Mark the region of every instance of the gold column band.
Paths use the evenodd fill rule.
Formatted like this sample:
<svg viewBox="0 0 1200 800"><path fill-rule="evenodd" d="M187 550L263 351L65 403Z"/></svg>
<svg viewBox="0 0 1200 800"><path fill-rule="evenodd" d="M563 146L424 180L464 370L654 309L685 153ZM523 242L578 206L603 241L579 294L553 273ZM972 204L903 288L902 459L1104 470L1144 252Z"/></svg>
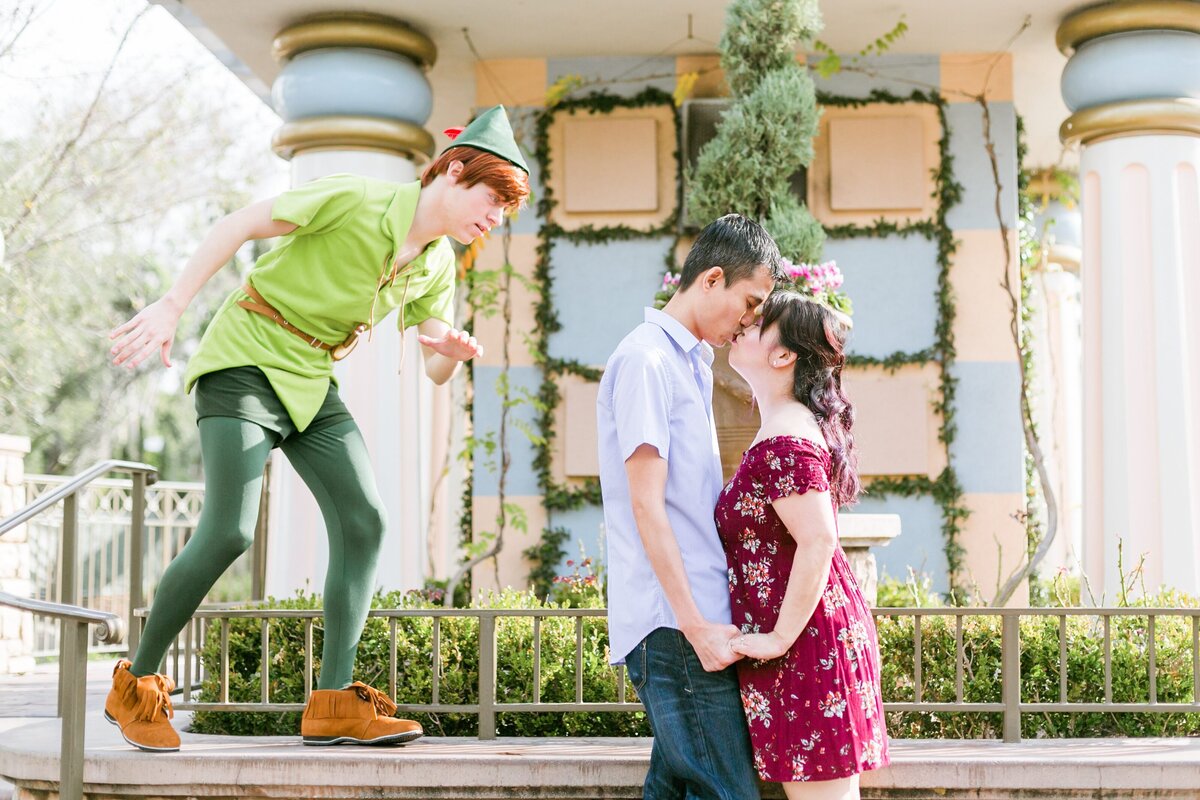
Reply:
<svg viewBox="0 0 1200 800"><path fill-rule="evenodd" d="M1086 144L1105 138L1123 135L1141 135L1161 133L1200 135L1200 100L1180 98L1126 101L1095 106L1077 111L1061 125L1059 133L1061 141L1067 145L1076 141Z"/></svg>
<svg viewBox="0 0 1200 800"><path fill-rule="evenodd" d="M1124 0L1092 6L1073 12L1063 19L1056 32L1056 45L1064 55L1071 55L1075 48L1086 41L1110 34L1133 31L1152 30L1174 30L1200 34L1200 3L1190 0Z"/></svg>
<svg viewBox="0 0 1200 800"><path fill-rule="evenodd" d="M283 63L298 54L313 49L335 47L360 47L378 49L403 55L426 67L432 66L437 56L436 46L428 36L390 17L361 13L322 14L306 19L279 32L274 39L272 50L276 63Z"/></svg>
<svg viewBox="0 0 1200 800"><path fill-rule="evenodd" d="M272 136L272 147L275 153L285 159L290 159L296 152L323 149L363 149L396 151L421 163L433 155L435 143L432 136L422 128L411 123L373 117L351 116L325 116L286 122Z"/></svg>

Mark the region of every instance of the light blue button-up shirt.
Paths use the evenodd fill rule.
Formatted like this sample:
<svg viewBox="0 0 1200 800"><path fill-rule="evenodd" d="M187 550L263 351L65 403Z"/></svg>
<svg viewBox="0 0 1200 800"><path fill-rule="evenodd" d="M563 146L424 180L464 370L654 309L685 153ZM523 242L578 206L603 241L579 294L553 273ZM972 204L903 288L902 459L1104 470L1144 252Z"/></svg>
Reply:
<svg viewBox="0 0 1200 800"><path fill-rule="evenodd" d="M714 507L723 485L720 458L712 412L712 347L696 338L683 324L664 312L647 307L644 322L625 337L609 359L600 384L597 403L599 465L606 533L610 657L613 664L624 663L625 656L655 628L679 626L645 552L633 515L625 462L642 443L654 446L669 465L665 493L667 515L680 550L692 595L701 614L710 622L729 624L731 619L726 560L714 522Z"/></svg>

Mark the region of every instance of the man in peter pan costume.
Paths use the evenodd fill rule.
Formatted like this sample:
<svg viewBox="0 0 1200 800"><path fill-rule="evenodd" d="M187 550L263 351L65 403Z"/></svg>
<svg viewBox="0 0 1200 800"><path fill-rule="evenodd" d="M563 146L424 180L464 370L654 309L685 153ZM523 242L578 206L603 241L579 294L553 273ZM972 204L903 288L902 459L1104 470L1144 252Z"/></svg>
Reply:
<svg viewBox="0 0 1200 800"><path fill-rule="evenodd" d="M114 363L132 369L157 351L166 367L179 318L197 292L248 240L281 237L219 309L186 368L186 388L194 389L205 477L205 502L195 533L162 575L136 654L117 663L105 713L131 745L149 751L177 751L181 739L170 724L172 680L157 673L168 649L221 574L252 544L265 462L272 448L279 447L316 497L328 531L329 559L324 591L324 634L318 686L308 699L301 726L304 744L402 744L423 735L417 722L394 718L395 702L374 688L352 680L356 651L370 606L381 543L386 529L385 513L362 434L339 396L332 369L376 323L396 308L400 330L416 325L426 373L436 384L446 383L461 363L483 353L475 338L453 326L456 257L447 238L467 244L496 227L529 196L528 170L502 106L495 106L465 128L446 131L454 140L415 182L402 184L345 174L322 178L235 212L215 224L170 290L112 333Z"/></svg>

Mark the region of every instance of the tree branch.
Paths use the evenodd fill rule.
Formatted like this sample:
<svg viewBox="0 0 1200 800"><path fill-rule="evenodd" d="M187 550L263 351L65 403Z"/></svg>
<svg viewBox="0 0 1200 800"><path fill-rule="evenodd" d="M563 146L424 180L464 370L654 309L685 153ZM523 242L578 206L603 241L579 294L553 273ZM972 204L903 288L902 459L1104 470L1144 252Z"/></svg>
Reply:
<svg viewBox="0 0 1200 800"><path fill-rule="evenodd" d="M39 202L41 193L55 176L63 163L86 132L103 96L107 84L115 68L117 62L135 26L148 9L149 5L138 12L128 25L117 46L77 131L62 147L50 165L36 189L24 202L20 213L3 233L4 239L10 239L32 212Z"/></svg>
<svg viewBox="0 0 1200 800"><path fill-rule="evenodd" d="M994 207L1003 243L1004 258L1002 288L1006 291L1011 305L1010 332L1017 351L1017 359L1022 385L1020 396L1021 417L1025 443L1034 462L1046 506L1046 532L1032 556L1028 557L1010 576L994 597L991 605L997 607L1005 604L1045 557L1055 537L1057 529L1057 502L1035 426L1028 392L1029 378L1022 350L1022 339L1020 329L1020 296L1011 283L1014 262L1008 227L1004 221L1001 202L1002 187L991 126L990 108L985 95L976 98L983 111L983 132L995 189Z"/></svg>
<svg viewBox="0 0 1200 800"><path fill-rule="evenodd" d="M495 558L502 550L504 543L504 535L507 524L507 511L505 505L507 475L512 462L507 440L507 424L511 404L508 396L512 390L511 385L507 385L505 394L502 398L498 435L498 445L501 455L500 471L498 485L498 505L496 538L488 550L464 563L449 581L443 602L446 607L452 606L455 592L459 583L474 567L490 558ZM502 257L504 268L502 317L504 322L501 375L508 376L510 369L510 348L512 321L512 294L511 289L513 269L510 259L510 249L512 228L511 219L506 218L503 229L502 244ZM498 559L495 563L498 584Z"/></svg>

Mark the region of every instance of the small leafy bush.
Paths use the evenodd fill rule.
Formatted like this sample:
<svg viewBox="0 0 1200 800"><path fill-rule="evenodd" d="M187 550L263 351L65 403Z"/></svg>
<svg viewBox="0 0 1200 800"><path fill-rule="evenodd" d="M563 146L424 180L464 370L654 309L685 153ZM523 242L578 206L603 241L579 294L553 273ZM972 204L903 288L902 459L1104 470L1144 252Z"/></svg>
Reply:
<svg viewBox="0 0 1200 800"><path fill-rule="evenodd" d="M1026 713L1021 720L1023 738L1189 736L1200 734L1200 713ZM497 734L508 736L645 736L650 732L643 712L498 713ZM439 702L470 705L478 700L478 621L471 618L444 618L440 624ZM963 701L1001 703L1001 617L983 615L963 618ZM1092 703L1104 702L1104 623L1098 616L1066 616L1067 702ZM1059 617L1027 617L1020 622L1022 703L1059 701ZM1149 700L1149 622L1145 615L1111 619L1112 700L1117 703L1143 703ZM1194 701L1191 618L1158 616L1155 621L1156 690L1159 703L1186 703ZM497 702L533 703L533 618L500 619L497 626ZM432 702L431 618L396 619L397 703L422 704ZM888 730L894 738L1000 738L1004 722L1000 713L949 712L890 712ZM926 615L921 620L922 700L932 702L955 701L955 617ZM541 701L549 703L574 702L576 622L571 618L541 619ZM904 702L914 700L914 619L910 616L878 616L884 701ZM569 575L556 579L548 601L512 589L476 602L477 607L515 609L602 608L602 581L594 577L586 559ZM304 621L272 620L269 624L271 701L303 702ZM603 616L581 620L583 695L586 702L616 702L618 673L609 666L607 627ZM230 700L255 703L260 697L260 621L230 621ZM299 730L299 713L199 712L192 718L194 732L248 735L296 735ZM390 671L388 619L369 618L358 652L356 678L387 691ZM942 604L924 577L911 574L905 584L880 582L880 607L930 607ZM431 735L474 736L479 728L474 714L420 714L415 717ZM374 597L375 608L441 608L437 592L387 593ZM1167 591L1144 598L1131 607L1185 608L1200 605L1198 599ZM219 675L219 625L210 627L202 654L207 675ZM318 597L304 595L263 605L270 608L320 608ZM322 620L314 621L314 670L319 674ZM201 685L201 702L217 700L218 684L212 677ZM1072 594L1056 584L1055 598L1066 602ZM626 699L636 702L633 687L626 685Z"/></svg>
<svg viewBox="0 0 1200 800"><path fill-rule="evenodd" d="M1060 622L1053 608L1078 608L1081 588L1079 580L1060 573L1044 588L1050 616L1023 618L1020 625L1022 703L1055 703L1060 701ZM1026 713L1022 715L1022 738L1066 738L1194 736L1200 733L1200 714L1128 712L1082 713ZM1075 615L1065 617L1067 703L1104 703L1104 622L1099 616ZM1110 622L1112 701L1116 703L1149 703L1149 620L1144 615L1113 617ZM968 702L1001 702L1001 617L967 616L963 620L963 701ZM1189 703L1194 702L1192 622L1188 616L1158 616L1155 620L1156 700L1160 703ZM1002 735L1003 715L995 713L889 712L888 732L896 738L998 738ZM923 616L921 629L922 701L955 702L955 621L953 616ZM882 658L883 700L910 703L914 698L914 621L911 616L878 617L876 621ZM905 581L880 580L878 606L911 608L943 606L928 577L911 573ZM1119 605L1135 613L1137 608L1196 608L1199 599L1167 590L1130 602L1125 591L1120 592ZM963 610L978 614L979 607Z"/></svg>
<svg viewBox="0 0 1200 800"><path fill-rule="evenodd" d="M568 713L498 713L497 734L504 736L633 736L650 735L644 713L572 712ZM439 634L439 702L443 704L472 704L478 702L478 619L452 616L441 620ZM497 624L497 703L533 703L533 618L501 618ZM396 618L397 683L395 699L400 705L432 702L432 618ZM551 703L574 702L576 682L576 619L543 617L540 624L541 702ZM304 620L278 619L269 621L269 687L271 702L303 703ZM261 697L261 621L236 618L229 623L230 702L257 702ZM584 702L617 702L619 672L608 665L607 625L603 616L581 619L583 691ZM204 711L193 715L192 732L240 735L297 735L300 713ZM355 678L387 692L390 674L390 619L369 618L358 651ZM479 730L475 714L410 714L433 736L474 736ZM200 702L215 702L219 696L220 625L210 626L201 656L209 678L201 685ZM528 593L509 590L482 600L476 607L511 609L553 609L569 607L565 602L541 601ZM374 597L373 608L440 608L426 593L387 593ZM579 607L603 607L595 583L584 581L556 586ZM303 594L296 598L262 604L263 608L320 608L320 598ZM314 620L314 671L319 674L323 620ZM626 700L638 702L631 685L626 685Z"/></svg>

